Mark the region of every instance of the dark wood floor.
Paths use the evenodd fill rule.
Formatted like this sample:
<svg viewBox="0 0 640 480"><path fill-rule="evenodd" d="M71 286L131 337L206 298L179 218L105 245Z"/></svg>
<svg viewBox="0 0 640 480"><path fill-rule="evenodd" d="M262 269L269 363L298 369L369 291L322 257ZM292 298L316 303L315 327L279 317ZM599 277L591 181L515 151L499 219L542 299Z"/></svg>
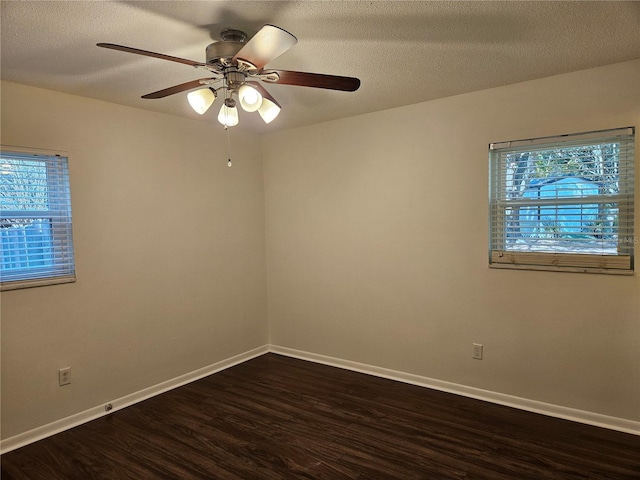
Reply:
<svg viewBox="0 0 640 480"><path fill-rule="evenodd" d="M262 479L541 479L640 479L640 437L538 415L471 399L272 354L271 353L2 456L2 480L21 479Z"/></svg>

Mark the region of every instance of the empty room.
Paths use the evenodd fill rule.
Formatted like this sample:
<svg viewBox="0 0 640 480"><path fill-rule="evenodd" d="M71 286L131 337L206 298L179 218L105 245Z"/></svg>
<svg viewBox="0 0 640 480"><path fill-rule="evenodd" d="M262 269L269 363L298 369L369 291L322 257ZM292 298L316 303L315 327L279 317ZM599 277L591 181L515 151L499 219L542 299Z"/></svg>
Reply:
<svg viewBox="0 0 640 480"><path fill-rule="evenodd" d="M1 1L0 239L1 461L3 479L640 479L640 284L634 261L639 235L635 226L640 89L640 2L513 1Z"/></svg>

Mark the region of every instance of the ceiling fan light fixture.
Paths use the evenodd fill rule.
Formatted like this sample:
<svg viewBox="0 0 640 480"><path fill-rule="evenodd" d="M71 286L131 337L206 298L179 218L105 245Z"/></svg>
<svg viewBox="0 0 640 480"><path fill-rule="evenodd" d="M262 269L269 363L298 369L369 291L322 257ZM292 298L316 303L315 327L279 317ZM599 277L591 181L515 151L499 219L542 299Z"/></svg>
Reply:
<svg viewBox="0 0 640 480"><path fill-rule="evenodd" d="M208 110L213 103L216 97L215 93L212 89L208 88L204 88L202 89L196 90L188 93L187 98L190 105L195 112L202 115Z"/></svg>
<svg viewBox="0 0 640 480"><path fill-rule="evenodd" d="M238 91L238 95L240 102L241 107L248 112L254 112L259 109L261 105L263 100L262 96L258 90L249 85L245 84L240 87Z"/></svg>
<svg viewBox="0 0 640 480"><path fill-rule="evenodd" d="M221 32L221 40L211 43L206 49L206 63L186 59L126 46L109 43L97 43L98 47L150 57L205 69L210 73L211 77L187 82L144 95L142 99L157 99L184 92L190 92L187 96L190 105L197 114L204 115L214 102L218 91L225 90L225 100L218 114L218 120L225 128L239 124L237 102L231 98L236 95L241 107L248 112L257 111L267 125L280 114L281 106L260 83L291 85L353 92L361 86L359 78L283 70L264 70L265 66L297 43L296 37L282 28L267 24L262 27L248 41L245 32L229 29ZM216 88L211 87L221 81L222 85Z"/></svg>
<svg viewBox="0 0 640 480"><path fill-rule="evenodd" d="M258 112L265 123L269 124L272 121L280 114L281 108L275 101L267 98L263 98L262 103L258 111Z"/></svg>
<svg viewBox="0 0 640 480"><path fill-rule="evenodd" d="M228 98L222 106L219 113L218 117L218 121L223 125L229 127L238 125L239 122L238 111L235 100Z"/></svg>

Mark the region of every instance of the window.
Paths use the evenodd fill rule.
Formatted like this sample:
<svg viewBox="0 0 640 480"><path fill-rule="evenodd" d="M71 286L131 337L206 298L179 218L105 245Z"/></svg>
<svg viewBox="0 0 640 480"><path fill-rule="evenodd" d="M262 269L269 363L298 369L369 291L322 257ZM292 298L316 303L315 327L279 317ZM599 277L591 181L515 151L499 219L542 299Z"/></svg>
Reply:
<svg viewBox="0 0 640 480"><path fill-rule="evenodd" d="M71 282L75 281L75 273L72 238L71 209L67 157L54 154L40 154L5 151L4 146L0 156L0 277L2 290L12 289Z"/></svg>
<svg viewBox="0 0 640 480"><path fill-rule="evenodd" d="M633 248L637 241L634 232L634 127L620 129L492 144L489 146L490 174L489 184L490 212L489 262L491 267L633 274Z"/></svg>

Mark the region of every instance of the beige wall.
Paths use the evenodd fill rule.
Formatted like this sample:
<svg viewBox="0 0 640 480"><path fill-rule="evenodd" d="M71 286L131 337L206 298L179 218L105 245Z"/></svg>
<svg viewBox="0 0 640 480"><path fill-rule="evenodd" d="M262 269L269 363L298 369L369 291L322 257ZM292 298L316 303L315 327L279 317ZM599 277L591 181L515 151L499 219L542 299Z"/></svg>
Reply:
<svg viewBox="0 0 640 480"><path fill-rule="evenodd" d="M636 277L491 270L487 267L487 146L489 142L640 124L639 61L489 90L259 137L246 133L233 146L234 167L230 169L215 148L225 141L221 130L212 124L173 117L9 83L2 83L2 144L69 151L78 282L73 284L1 293L2 335L2 439L102 404L268 343L625 419L640 421L640 280ZM72 386L57 387L57 368L72 366ZM471 342L484 343L485 360L471 360Z"/></svg>
<svg viewBox="0 0 640 480"><path fill-rule="evenodd" d="M487 265L487 146L491 142L627 126L640 126L640 61L636 61L529 82L268 135L263 140L270 342L277 345L601 414L640 421L640 280L636 277L520 271L490 270ZM484 361L472 360L472 342L484 343ZM365 84L360 95L367 102Z"/></svg>
<svg viewBox="0 0 640 480"><path fill-rule="evenodd" d="M230 357L267 344L263 178L259 138L244 132L241 141L232 142L233 168L226 166L226 139L219 125L169 116L9 83L2 83L2 144L65 150L69 152L77 283L1 293L2 335L2 438L7 438ZM57 369L72 366L72 385L58 387Z"/></svg>

